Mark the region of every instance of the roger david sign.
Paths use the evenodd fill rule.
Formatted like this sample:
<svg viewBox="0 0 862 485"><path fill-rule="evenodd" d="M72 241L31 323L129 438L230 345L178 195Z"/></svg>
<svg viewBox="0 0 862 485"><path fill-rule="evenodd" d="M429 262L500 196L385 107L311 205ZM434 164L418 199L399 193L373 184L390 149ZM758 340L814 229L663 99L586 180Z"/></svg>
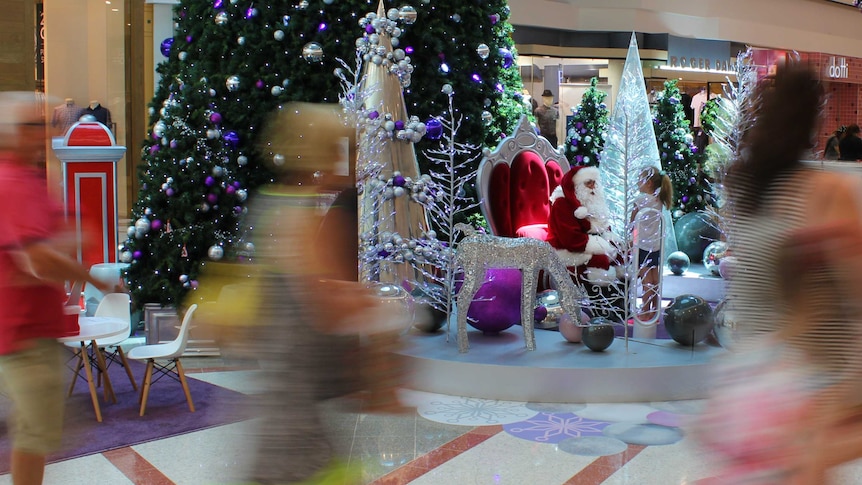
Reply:
<svg viewBox="0 0 862 485"><path fill-rule="evenodd" d="M829 78L838 79L845 79L849 77L849 67L845 57L838 58L834 57L831 57L829 62L826 66L826 74Z"/></svg>

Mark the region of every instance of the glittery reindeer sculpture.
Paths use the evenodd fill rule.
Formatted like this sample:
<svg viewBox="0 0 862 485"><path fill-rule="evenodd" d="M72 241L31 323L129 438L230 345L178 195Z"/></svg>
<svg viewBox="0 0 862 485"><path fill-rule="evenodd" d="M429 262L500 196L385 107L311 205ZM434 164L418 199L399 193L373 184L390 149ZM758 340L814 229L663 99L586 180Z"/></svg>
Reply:
<svg viewBox="0 0 862 485"><path fill-rule="evenodd" d="M458 334L459 352L467 352L469 345L467 333L467 314L470 305L483 282L486 270L490 268L508 268L521 270L521 319L527 350L535 350L534 321L534 302L540 269L549 273L559 292L562 307L573 318L578 319L580 314L579 293L571 279L566 268L550 245L544 241L527 237L517 238L500 237L479 233L472 227L459 222L454 227L467 235L457 246L456 258L458 265L464 269L464 282L457 296Z"/></svg>

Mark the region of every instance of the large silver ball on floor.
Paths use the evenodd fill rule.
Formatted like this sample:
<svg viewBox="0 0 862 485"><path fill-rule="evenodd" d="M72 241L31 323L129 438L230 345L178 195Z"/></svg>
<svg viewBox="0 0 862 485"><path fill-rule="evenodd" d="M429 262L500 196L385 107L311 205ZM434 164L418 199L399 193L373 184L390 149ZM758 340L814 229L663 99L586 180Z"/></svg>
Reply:
<svg viewBox="0 0 862 485"><path fill-rule="evenodd" d="M720 276L720 271L719 267L721 262L727 255L727 243L722 241L716 241L709 244L703 252L703 264L708 271L715 276Z"/></svg>
<svg viewBox="0 0 862 485"><path fill-rule="evenodd" d="M690 259L687 254L681 251L674 251L668 257L666 263L669 270L675 275L682 275L690 268Z"/></svg>
<svg viewBox="0 0 862 485"><path fill-rule="evenodd" d="M678 296L665 308L663 322L667 331L671 338L682 345L691 346L702 341L709 335L714 323L712 308L706 300L698 296L687 294Z"/></svg>
<svg viewBox="0 0 862 485"><path fill-rule="evenodd" d="M605 351L613 342L615 335L613 325L609 320L603 317L594 317L587 326L583 327L581 338L584 345L591 350L597 352Z"/></svg>
<svg viewBox="0 0 862 485"><path fill-rule="evenodd" d="M541 292L537 295L535 316L536 318L535 328L546 329L554 329L559 328L561 319L565 313L560 302L560 296L556 290L546 290ZM540 311L539 307L544 308L545 311Z"/></svg>
<svg viewBox="0 0 862 485"><path fill-rule="evenodd" d="M415 303L413 298L408 291L399 286L387 283L373 282L367 285L375 299L379 302L381 311L381 317L388 320L393 327L399 327L399 330L407 330L412 326L415 315Z"/></svg>
<svg viewBox="0 0 862 485"><path fill-rule="evenodd" d="M727 300L721 300L713 311L714 315L714 321L713 334L717 342L724 348L732 351L738 343L740 339L738 324L734 314L727 304Z"/></svg>

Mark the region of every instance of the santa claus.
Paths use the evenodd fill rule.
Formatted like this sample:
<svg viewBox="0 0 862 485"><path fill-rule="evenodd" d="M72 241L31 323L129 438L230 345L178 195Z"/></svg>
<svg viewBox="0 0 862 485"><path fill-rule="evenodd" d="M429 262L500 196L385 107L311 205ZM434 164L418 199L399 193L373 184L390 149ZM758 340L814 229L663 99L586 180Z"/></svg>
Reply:
<svg viewBox="0 0 862 485"><path fill-rule="evenodd" d="M577 268L578 275L585 281L602 285L606 285L616 280L618 272L613 264L618 252L613 242L617 240L616 236L611 232L609 222L609 212L602 188L599 184L600 173L597 167L585 166L575 166L564 175L560 183L551 196L551 206L548 227L549 234L547 240L551 246L555 248L561 260L566 266Z"/></svg>

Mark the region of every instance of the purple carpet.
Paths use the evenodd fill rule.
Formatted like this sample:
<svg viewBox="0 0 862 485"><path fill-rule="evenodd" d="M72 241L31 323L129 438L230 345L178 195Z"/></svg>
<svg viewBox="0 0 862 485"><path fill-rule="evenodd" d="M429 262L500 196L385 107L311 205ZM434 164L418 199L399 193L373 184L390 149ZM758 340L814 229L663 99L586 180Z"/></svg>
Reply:
<svg viewBox="0 0 862 485"><path fill-rule="evenodd" d="M49 462L56 462L187 433L243 420L251 417L250 406L252 397L191 378L187 378L196 412L190 413L180 383L167 376L152 384L145 416L139 417L138 392L134 391L124 370L117 363L109 367L109 372L118 403L104 403L102 388L98 389L103 422L97 423L86 380L80 378L73 394L67 401L63 447L47 458ZM0 474L9 473L11 444L6 427L6 419L11 409L10 400L0 397ZM145 365L133 360L130 364L136 381L140 384L145 371Z"/></svg>

